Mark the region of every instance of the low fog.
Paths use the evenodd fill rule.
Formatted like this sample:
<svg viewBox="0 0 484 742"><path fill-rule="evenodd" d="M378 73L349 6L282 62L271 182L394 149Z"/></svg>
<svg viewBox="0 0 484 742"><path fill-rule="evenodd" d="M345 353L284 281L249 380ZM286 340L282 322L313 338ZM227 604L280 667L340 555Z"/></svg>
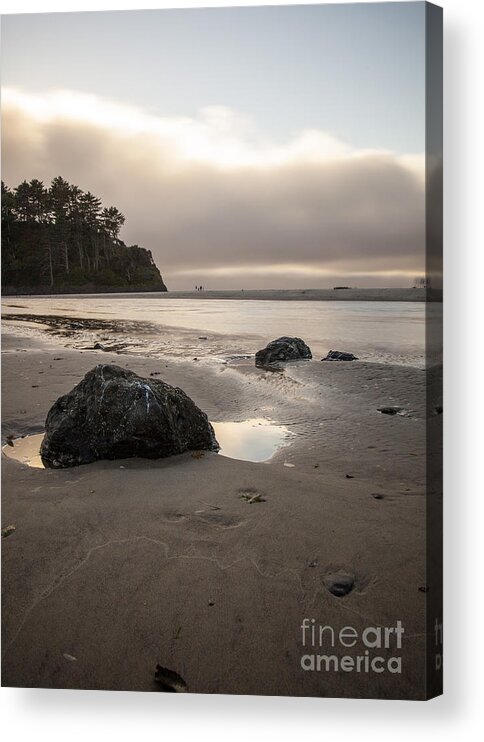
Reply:
<svg viewBox="0 0 484 742"><path fill-rule="evenodd" d="M11 188L25 179L39 178L47 184L56 174L101 197L105 206L116 205L127 218L121 236L129 244L136 243L151 250L169 289L185 289L199 282L208 288L264 288L325 287L340 283L357 286L408 286L423 269L425 245L423 159L420 155L399 156L385 151L356 151L330 134L313 130L299 132L287 143L268 141L251 120L220 106L204 109L194 118L163 118L95 98L67 92L38 97L11 90L3 93L2 132L2 178Z"/></svg>

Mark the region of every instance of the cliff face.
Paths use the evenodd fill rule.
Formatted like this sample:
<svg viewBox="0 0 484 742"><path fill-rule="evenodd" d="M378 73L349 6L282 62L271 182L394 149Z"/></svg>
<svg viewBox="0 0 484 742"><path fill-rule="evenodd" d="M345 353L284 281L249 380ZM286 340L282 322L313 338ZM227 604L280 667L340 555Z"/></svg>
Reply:
<svg viewBox="0 0 484 742"><path fill-rule="evenodd" d="M102 209L100 200L56 177L48 190L38 181L25 182L12 191L2 183L2 291L5 295L20 293L29 294L163 291L167 289L150 251L135 245L128 246L117 236L125 218L115 207Z"/></svg>

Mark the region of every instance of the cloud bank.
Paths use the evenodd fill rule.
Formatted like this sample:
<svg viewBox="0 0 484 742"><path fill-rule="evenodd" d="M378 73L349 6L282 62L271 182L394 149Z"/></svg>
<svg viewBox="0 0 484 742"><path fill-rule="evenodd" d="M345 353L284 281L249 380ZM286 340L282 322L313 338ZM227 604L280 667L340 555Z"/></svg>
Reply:
<svg viewBox="0 0 484 742"><path fill-rule="evenodd" d="M325 131L303 130L281 145L258 131L252 120L220 105L202 109L196 117L165 117L72 91L36 95L9 88L2 93L2 178L12 186L35 177L48 182L58 174L101 197L105 205L115 205L127 216L122 239L150 248L170 289L189 288L200 282L209 288L324 287L341 282L361 286L405 286L424 269L424 163L422 155L399 156L390 152L356 150Z"/></svg>

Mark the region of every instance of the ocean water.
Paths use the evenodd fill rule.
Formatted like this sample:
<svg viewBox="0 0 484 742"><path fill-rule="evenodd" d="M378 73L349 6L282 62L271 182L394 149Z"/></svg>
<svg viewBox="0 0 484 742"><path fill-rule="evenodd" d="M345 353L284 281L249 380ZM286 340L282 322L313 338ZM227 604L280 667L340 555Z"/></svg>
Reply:
<svg viewBox="0 0 484 742"><path fill-rule="evenodd" d="M62 317L71 319L71 324L58 323L49 331L64 344L73 347L86 347L98 341L109 348L121 343L123 352L178 358L194 357L201 361L230 361L242 356L251 356L270 341L282 335L300 336L310 346L314 359L322 358L330 349L352 352L364 361L419 367L425 366L426 317L428 324L441 313L441 305L418 302L222 300L177 299L161 298L156 294L35 297L9 297L2 300L2 313L5 320L11 314ZM41 330L37 324L7 321L6 325L21 333L38 334ZM89 323L76 323L81 319L88 319Z"/></svg>

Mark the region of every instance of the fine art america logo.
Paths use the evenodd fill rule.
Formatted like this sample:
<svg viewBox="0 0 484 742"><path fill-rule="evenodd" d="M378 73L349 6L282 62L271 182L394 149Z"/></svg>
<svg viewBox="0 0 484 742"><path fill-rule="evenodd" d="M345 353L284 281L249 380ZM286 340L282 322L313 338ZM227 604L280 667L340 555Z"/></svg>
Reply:
<svg viewBox="0 0 484 742"><path fill-rule="evenodd" d="M395 626L369 626L360 631L349 625L338 630L329 625L316 624L315 618L304 618L301 627L302 645L307 652L301 656L301 668L306 671L332 672L385 673L402 674L402 658L400 654L404 629L401 620L397 621ZM346 649L355 649L358 654L340 654ZM379 652L385 649L385 657Z"/></svg>

